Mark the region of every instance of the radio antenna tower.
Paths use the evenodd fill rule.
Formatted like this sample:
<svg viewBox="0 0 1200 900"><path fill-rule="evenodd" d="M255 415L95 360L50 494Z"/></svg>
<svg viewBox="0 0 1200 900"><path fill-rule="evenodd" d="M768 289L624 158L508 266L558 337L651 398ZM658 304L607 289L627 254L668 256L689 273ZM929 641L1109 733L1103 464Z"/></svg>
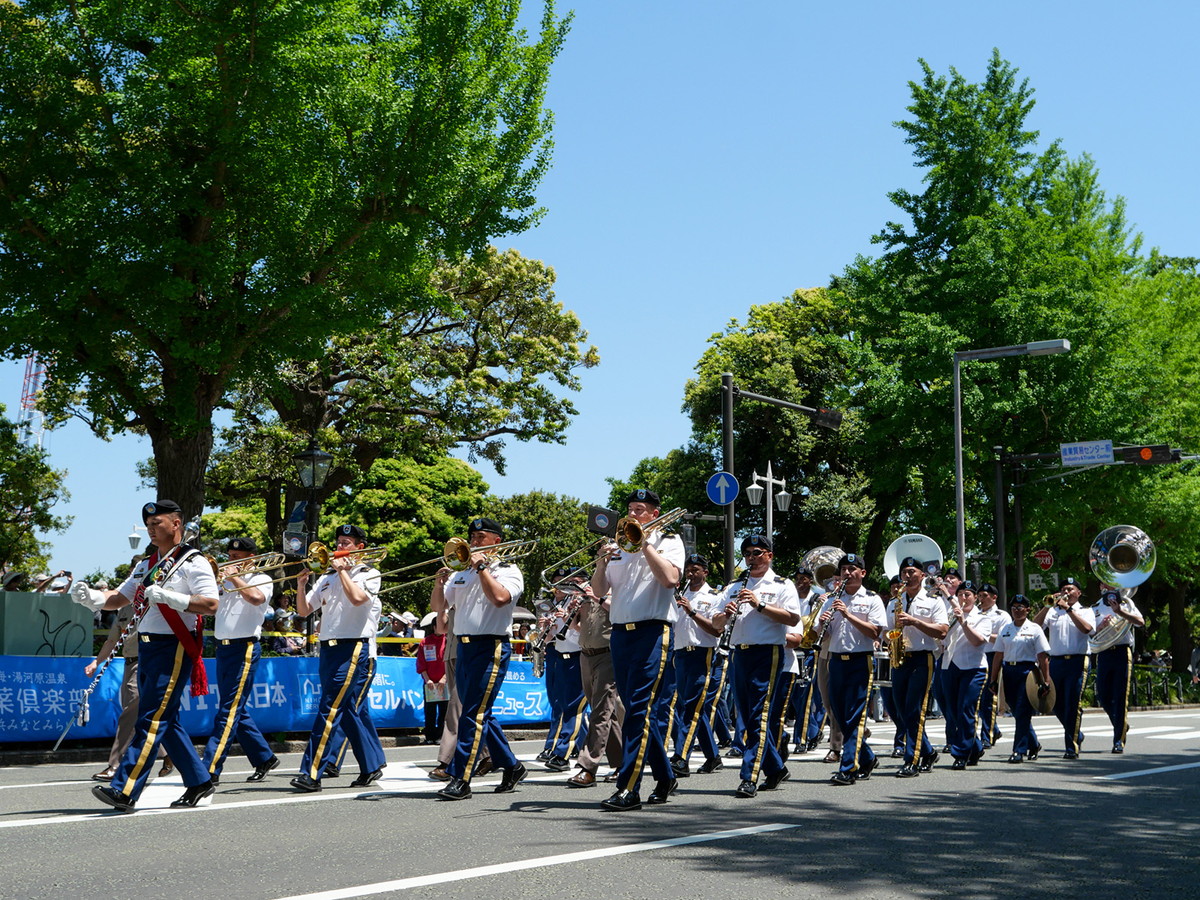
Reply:
<svg viewBox="0 0 1200 900"><path fill-rule="evenodd" d="M44 417L37 407L38 396L41 390L45 376L45 367L35 350L27 358L21 398L20 411L17 425L19 438L22 445L27 447L31 446L41 449L44 435Z"/></svg>

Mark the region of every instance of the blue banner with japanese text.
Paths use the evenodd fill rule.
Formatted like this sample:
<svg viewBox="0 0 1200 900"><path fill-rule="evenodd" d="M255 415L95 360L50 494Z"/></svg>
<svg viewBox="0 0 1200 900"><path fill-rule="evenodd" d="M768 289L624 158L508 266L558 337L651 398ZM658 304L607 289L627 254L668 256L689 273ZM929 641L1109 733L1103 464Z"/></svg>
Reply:
<svg viewBox="0 0 1200 900"><path fill-rule="evenodd" d="M90 659L62 657L0 656L0 741L53 741L58 737L92 679L83 672ZM263 732L309 732L319 702L320 690L317 657L265 657L260 660L248 704L249 711ZM368 700L376 728L420 728L424 723L424 686L411 657L380 657ZM544 679L535 677L530 662L512 661L494 708L501 725L544 724L551 718ZM106 738L115 735L124 661L119 658L112 663L89 698L86 724L74 724L66 738ZM196 739L210 735L219 701L214 659L205 659L211 690L202 697L183 696L182 725Z"/></svg>

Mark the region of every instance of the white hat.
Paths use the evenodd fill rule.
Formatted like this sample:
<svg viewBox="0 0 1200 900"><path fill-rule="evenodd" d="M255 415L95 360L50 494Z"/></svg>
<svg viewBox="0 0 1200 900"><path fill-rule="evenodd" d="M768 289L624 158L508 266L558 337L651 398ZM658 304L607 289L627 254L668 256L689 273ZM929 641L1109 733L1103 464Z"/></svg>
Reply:
<svg viewBox="0 0 1200 900"><path fill-rule="evenodd" d="M414 625L418 623L418 617L410 611L407 610L400 614L399 618L409 624Z"/></svg>
<svg viewBox="0 0 1200 900"><path fill-rule="evenodd" d="M433 612L428 613L420 620L419 627L424 628L430 627L435 621L437 617L437 613Z"/></svg>

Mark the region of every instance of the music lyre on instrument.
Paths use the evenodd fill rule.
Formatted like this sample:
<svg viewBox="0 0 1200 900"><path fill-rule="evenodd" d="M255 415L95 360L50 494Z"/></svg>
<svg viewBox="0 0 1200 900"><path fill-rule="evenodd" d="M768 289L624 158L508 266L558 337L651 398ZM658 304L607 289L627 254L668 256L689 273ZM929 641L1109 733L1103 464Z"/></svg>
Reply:
<svg viewBox="0 0 1200 900"><path fill-rule="evenodd" d="M1117 588L1124 599L1130 598L1139 586L1151 576L1156 564L1156 553L1153 542L1141 529L1130 525L1116 525L1103 530L1094 540L1089 550L1089 565L1096 578L1104 584ZM1103 625L1096 628L1089 637L1089 647L1092 653L1099 653L1122 642L1132 627L1132 623L1114 613Z"/></svg>

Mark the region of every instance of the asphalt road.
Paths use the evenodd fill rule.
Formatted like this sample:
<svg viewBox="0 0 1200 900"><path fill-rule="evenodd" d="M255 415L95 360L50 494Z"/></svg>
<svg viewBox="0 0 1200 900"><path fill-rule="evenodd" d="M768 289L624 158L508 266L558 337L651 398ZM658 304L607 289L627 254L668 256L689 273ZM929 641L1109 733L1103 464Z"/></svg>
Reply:
<svg viewBox="0 0 1200 900"><path fill-rule="evenodd" d="M895 779L896 761L887 758L869 781L850 787L830 787L823 750L790 759L791 782L753 799L736 799L737 768L684 780L669 804L624 814L600 810L607 788L567 789L564 775L535 770L513 795L492 794L498 776L477 780L473 798L455 803L436 801L430 748L389 749L386 777L367 791L349 788L352 772L313 795L294 794L287 783L299 758L294 753L262 784L243 783L251 768L243 758L230 761L214 802L189 811L165 808L184 790L177 777L152 782L132 815L107 811L89 793L95 763L3 768L0 776L0 897L245 898L412 896L447 898L723 898L733 896L879 898L1200 898L1200 709L1133 714L1127 752L1111 755L1111 729L1101 712L1084 716L1085 748L1079 761L1062 761L1063 733L1050 717L1034 720L1046 749L1038 762L1009 765L1012 719L1001 721L1007 737L978 766L961 773L948 770L948 759L917 779ZM540 742L522 741L513 748L529 762ZM877 725L875 747L890 740Z"/></svg>

